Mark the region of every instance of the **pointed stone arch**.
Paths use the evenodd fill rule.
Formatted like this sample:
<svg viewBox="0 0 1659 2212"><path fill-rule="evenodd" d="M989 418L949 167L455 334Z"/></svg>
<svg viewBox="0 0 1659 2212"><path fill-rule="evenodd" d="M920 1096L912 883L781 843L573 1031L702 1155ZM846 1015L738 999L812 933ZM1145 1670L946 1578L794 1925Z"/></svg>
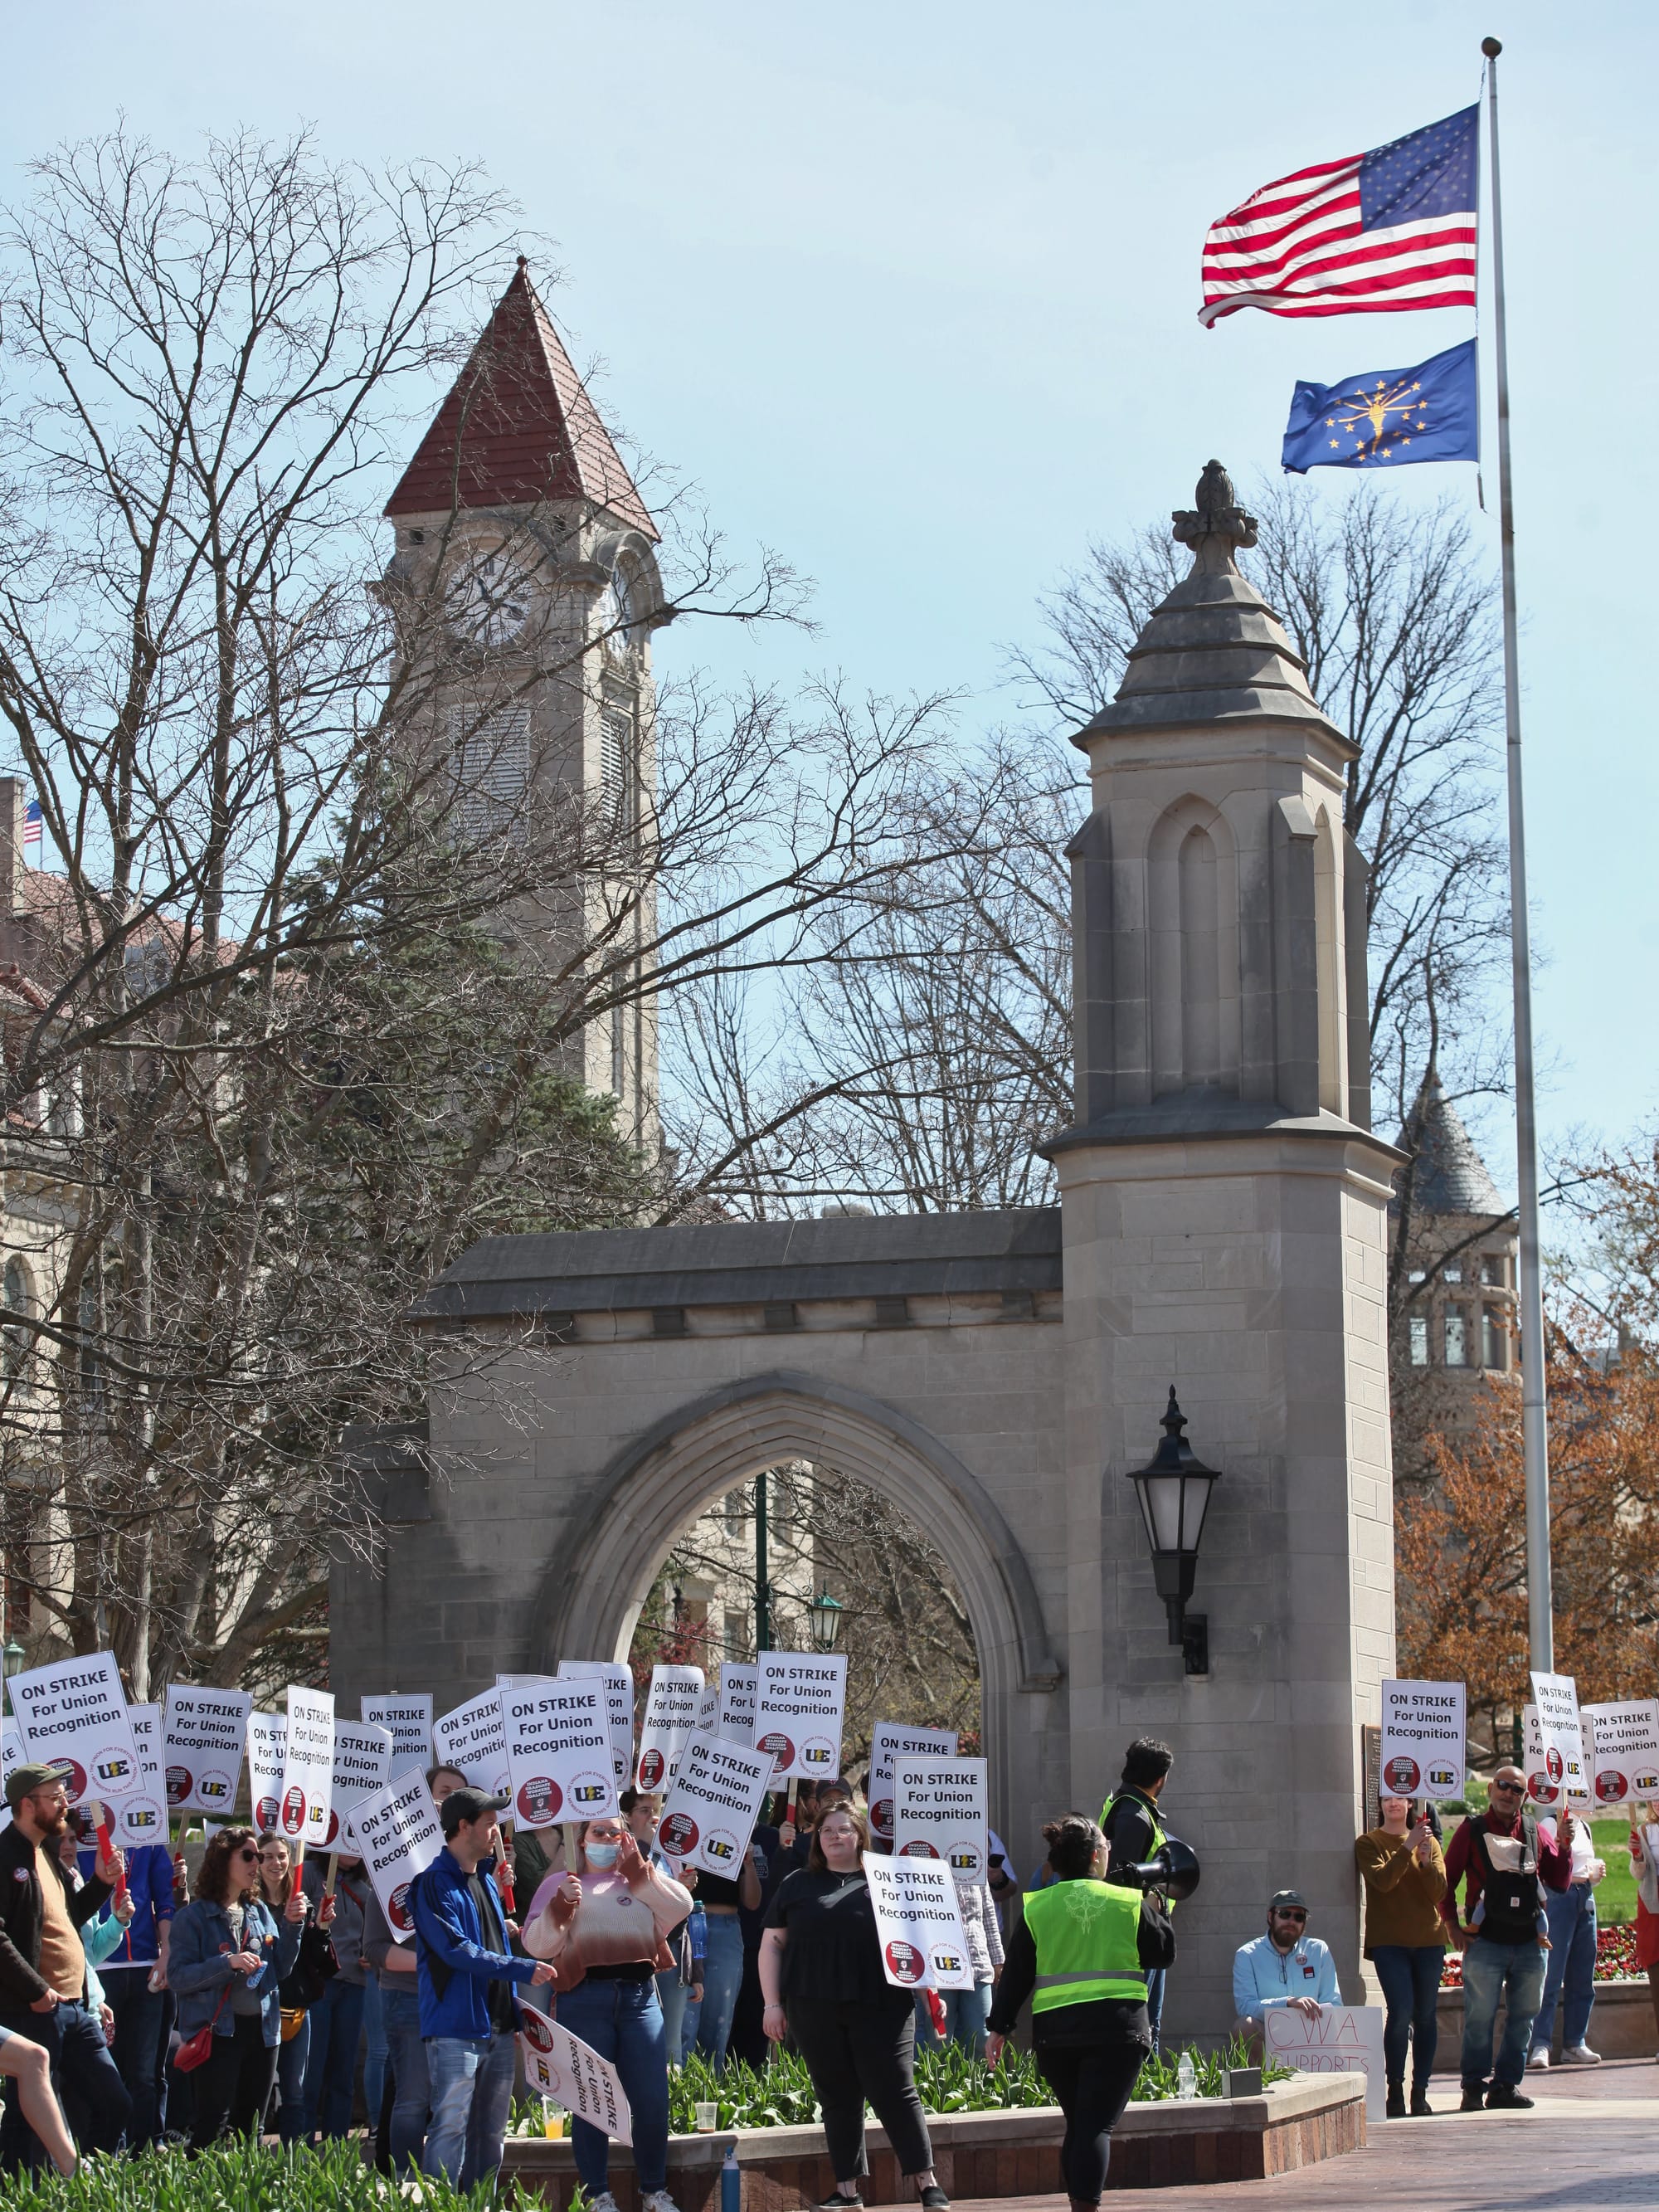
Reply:
<svg viewBox="0 0 1659 2212"><path fill-rule="evenodd" d="M1237 1096L1242 1048L1237 845L1230 825L1212 803L1189 793L1170 805L1152 826L1146 853L1149 979L1152 1021L1153 1097L1200 1087Z"/></svg>

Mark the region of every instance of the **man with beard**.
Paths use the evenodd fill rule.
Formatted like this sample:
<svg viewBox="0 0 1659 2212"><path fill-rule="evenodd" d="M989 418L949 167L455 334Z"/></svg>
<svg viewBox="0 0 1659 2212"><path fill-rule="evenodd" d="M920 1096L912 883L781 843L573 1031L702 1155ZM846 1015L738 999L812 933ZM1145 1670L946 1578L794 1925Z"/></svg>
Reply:
<svg viewBox="0 0 1659 2212"><path fill-rule="evenodd" d="M89 2146L103 2153L118 2147L130 2115L131 2100L106 2042L102 2021L86 2004L87 1968L78 1929L99 1912L125 1868L120 1852L100 1850L92 1879L72 1892L58 1855L68 1828L68 1793L60 1769L22 1762L6 1778L13 1824L0 1835L0 2027L42 2045L48 2053L53 2089L74 2093L88 2113ZM38 2164L43 2152L10 2093L0 2129L0 2170L12 2172Z"/></svg>

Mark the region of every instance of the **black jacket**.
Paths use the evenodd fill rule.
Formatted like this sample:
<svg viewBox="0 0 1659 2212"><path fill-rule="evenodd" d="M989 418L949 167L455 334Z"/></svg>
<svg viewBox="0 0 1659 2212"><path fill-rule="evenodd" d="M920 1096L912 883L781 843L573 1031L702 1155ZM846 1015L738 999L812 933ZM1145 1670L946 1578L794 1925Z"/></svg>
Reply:
<svg viewBox="0 0 1659 2212"><path fill-rule="evenodd" d="M25 2012L43 1995L47 1985L38 1971L44 1917L44 1904L36 1848L14 1822L0 1833L0 2012ZM112 1886L94 1877L86 1881L78 1891L70 1889L68 1877L52 1850L46 1856L52 1875L63 1886L69 1917L77 1929L95 1915L112 1893ZM80 1989L59 1994L77 1998L84 1996L84 1973Z"/></svg>

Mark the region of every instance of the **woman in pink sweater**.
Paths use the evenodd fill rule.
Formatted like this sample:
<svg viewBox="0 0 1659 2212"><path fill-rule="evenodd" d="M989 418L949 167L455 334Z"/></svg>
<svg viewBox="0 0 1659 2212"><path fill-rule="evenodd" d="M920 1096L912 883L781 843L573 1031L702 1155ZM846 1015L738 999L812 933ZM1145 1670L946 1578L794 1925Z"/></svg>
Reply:
<svg viewBox="0 0 1659 2212"><path fill-rule="evenodd" d="M537 1891L522 1931L526 1950L555 1965L558 2023L616 2066L632 2116L633 2152L644 2212L678 2212L665 2186L668 2118L667 2052L655 1973L672 1963L665 1938L691 1911L690 1893L647 1862L626 1824L611 1815L584 1825L574 1872L550 1874ZM609 2141L599 2130L577 2118L571 2131L575 2163L593 2212L617 2212L607 2185Z"/></svg>

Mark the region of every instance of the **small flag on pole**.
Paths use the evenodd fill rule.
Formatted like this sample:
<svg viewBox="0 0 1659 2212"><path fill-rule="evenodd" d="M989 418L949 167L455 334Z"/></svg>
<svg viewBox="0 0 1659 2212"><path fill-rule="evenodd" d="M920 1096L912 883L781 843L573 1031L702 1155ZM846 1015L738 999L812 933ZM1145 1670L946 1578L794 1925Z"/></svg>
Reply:
<svg viewBox="0 0 1659 2212"><path fill-rule="evenodd" d="M40 805L37 798L28 802L24 813L23 843L26 848L30 846L40 847L42 838L42 816Z"/></svg>
<svg viewBox="0 0 1659 2212"><path fill-rule="evenodd" d="M1474 305L1479 106L1474 106L1364 154L1317 164L1267 185L1210 228L1201 259L1204 300L1199 319L1208 326L1246 305L1291 318Z"/></svg>
<svg viewBox="0 0 1659 2212"><path fill-rule="evenodd" d="M1472 338L1408 369L1361 373L1330 386L1297 382L1282 447L1282 465L1286 471L1302 473L1316 466L1356 467L1449 460L1479 460L1476 342Z"/></svg>

